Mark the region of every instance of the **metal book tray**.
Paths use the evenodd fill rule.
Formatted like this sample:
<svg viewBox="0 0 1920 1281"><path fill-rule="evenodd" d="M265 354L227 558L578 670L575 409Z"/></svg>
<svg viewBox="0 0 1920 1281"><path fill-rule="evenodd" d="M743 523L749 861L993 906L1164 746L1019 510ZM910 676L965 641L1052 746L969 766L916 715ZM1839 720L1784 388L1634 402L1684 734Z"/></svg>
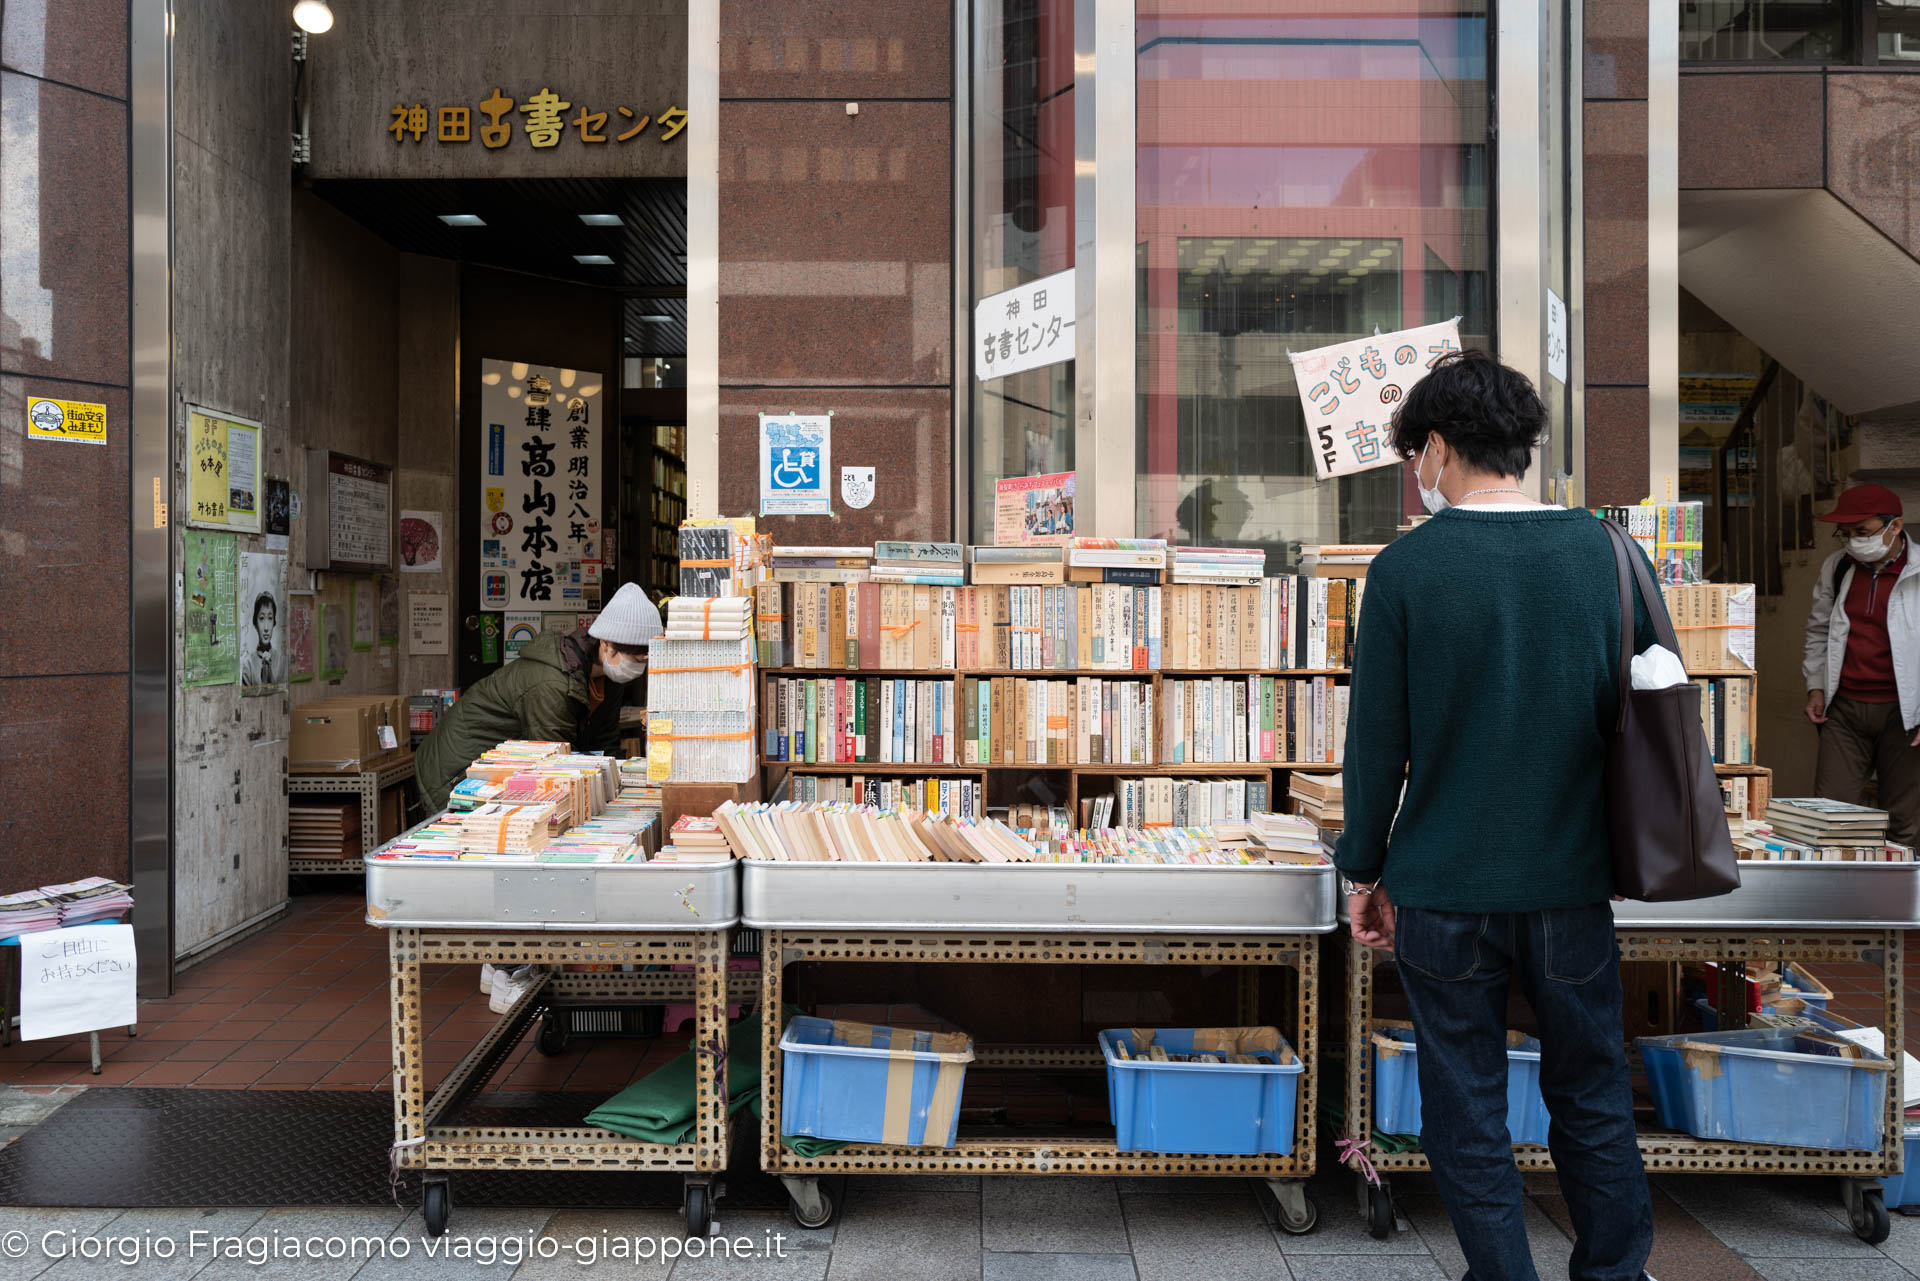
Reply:
<svg viewBox="0 0 1920 1281"><path fill-rule="evenodd" d="M1920 928L1920 863L1741 862L1741 887L1717 898L1671 903L1616 902L1613 906L1617 925L1622 928L1664 927L1718 928Z"/></svg>
<svg viewBox="0 0 1920 1281"><path fill-rule="evenodd" d="M382 928L491 928L626 931L706 931L731 927L740 919L738 878L733 863L538 864L477 860L453 862L369 859L366 863L367 923Z"/></svg>
<svg viewBox="0 0 1920 1281"><path fill-rule="evenodd" d="M859 929L881 928L1013 931L1126 931L1138 933L1235 934L1325 933L1335 928L1336 886L1332 867L1093 864L1002 864L794 862L751 860L742 862L743 921L753 927Z"/></svg>

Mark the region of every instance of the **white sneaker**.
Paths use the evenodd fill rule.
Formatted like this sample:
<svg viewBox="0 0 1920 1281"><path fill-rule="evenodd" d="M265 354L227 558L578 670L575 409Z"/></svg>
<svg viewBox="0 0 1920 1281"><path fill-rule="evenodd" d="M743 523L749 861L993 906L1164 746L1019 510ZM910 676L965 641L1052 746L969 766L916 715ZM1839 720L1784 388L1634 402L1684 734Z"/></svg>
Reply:
<svg viewBox="0 0 1920 1281"><path fill-rule="evenodd" d="M496 969L489 1004L490 1010L495 1013L505 1014L532 987L538 976L537 968L531 964L517 967Z"/></svg>
<svg viewBox="0 0 1920 1281"><path fill-rule="evenodd" d="M480 968L479 983L479 990L482 994L491 995L494 979L497 972L496 967L489 963L484 963Z"/></svg>

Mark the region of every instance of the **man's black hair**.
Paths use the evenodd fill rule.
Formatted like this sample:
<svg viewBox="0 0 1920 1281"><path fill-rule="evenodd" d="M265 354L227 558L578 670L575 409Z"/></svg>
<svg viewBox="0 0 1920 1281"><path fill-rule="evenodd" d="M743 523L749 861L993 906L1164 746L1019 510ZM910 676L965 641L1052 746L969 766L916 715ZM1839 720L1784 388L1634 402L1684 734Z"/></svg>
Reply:
<svg viewBox="0 0 1920 1281"><path fill-rule="evenodd" d="M1389 445L1403 458L1416 458L1436 430L1470 468L1505 477L1526 472L1534 449L1545 436L1548 422L1546 409L1529 379L1482 350L1472 349L1447 354L1408 393L1393 421Z"/></svg>
<svg viewBox="0 0 1920 1281"><path fill-rule="evenodd" d="M263 592L256 596L249 622L257 623L258 613L263 605L272 606L276 623L277 623L278 606L277 600L271 592Z"/></svg>

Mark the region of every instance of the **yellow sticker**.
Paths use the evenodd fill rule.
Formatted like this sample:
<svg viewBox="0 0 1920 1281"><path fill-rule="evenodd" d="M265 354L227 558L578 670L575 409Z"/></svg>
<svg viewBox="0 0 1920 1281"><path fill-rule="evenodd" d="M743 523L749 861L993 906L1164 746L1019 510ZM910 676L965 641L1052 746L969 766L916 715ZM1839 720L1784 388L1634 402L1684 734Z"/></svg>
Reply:
<svg viewBox="0 0 1920 1281"><path fill-rule="evenodd" d="M492 513L500 513L505 507L505 492L503 488L490 488L485 489L485 503L488 511Z"/></svg>
<svg viewBox="0 0 1920 1281"><path fill-rule="evenodd" d="M42 398L30 398L27 410L27 433L29 438L106 445L106 406L102 404Z"/></svg>
<svg viewBox="0 0 1920 1281"><path fill-rule="evenodd" d="M650 782L664 783L670 780L673 744L670 738L663 737L672 733L673 721L665 719L655 719L648 722L648 777Z"/></svg>

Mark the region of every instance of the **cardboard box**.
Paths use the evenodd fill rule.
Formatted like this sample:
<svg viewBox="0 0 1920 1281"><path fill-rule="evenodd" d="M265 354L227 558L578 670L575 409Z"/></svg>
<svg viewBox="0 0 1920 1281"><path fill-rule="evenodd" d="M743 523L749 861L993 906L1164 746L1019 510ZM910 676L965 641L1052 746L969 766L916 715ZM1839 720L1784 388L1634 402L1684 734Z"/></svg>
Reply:
<svg viewBox="0 0 1920 1281"><path fill-rule="evenodd" d="M290 717L289 766L354 771L359 769L361 762L382 753L373 706L365 704L354 705L333 700L324 700L295 707Z"/></svg>

